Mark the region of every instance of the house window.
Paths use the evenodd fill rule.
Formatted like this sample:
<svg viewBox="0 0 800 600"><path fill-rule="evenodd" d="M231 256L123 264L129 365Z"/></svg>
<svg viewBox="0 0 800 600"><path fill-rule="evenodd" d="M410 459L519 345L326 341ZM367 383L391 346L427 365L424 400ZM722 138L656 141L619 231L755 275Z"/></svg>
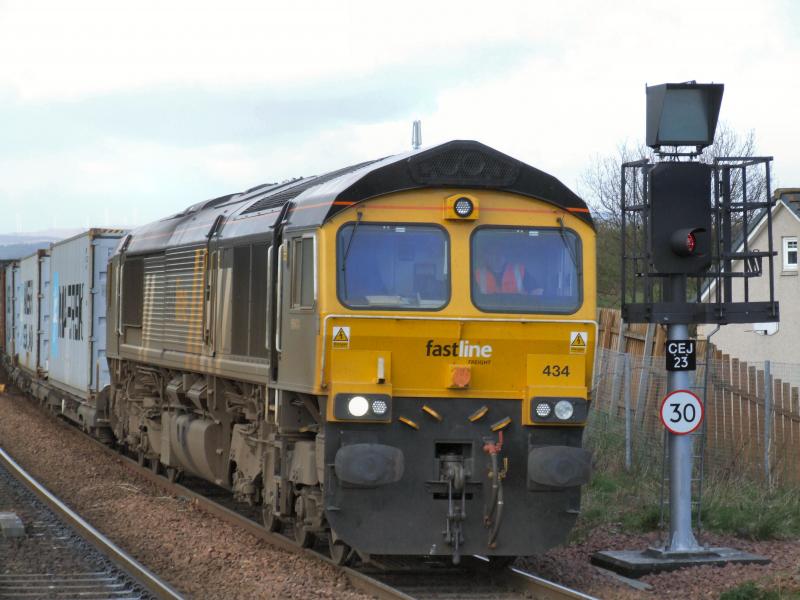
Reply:
<svg viewBox="0 0 800 600"><path fill-rule="evenodd" d="M798 270L798 237L783 237L783 270Z"/></svg>

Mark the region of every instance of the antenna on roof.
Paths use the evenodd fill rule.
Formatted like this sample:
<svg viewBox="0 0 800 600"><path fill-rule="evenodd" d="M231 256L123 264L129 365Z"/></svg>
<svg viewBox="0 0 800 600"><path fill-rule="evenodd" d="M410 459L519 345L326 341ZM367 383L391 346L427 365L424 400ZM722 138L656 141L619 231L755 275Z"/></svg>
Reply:
<svg viewBox="0 0 800 600"><path fill-rule="evenodd" d="M422 140L421 127L421 120L414 120L412 128L412 147L415 151L421 147Z"/></svg>

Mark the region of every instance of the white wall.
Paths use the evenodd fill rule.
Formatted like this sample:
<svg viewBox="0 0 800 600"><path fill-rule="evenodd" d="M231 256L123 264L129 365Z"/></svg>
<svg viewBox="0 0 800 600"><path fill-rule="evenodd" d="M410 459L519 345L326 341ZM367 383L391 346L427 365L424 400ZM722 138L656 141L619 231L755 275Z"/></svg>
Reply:
<svg viewBox="0 0 800 600"><path fill-rule="evenodd" d="M769 360L779 362L800 363L800 277L797 270L783 271L782 236L800 236L800 220L780 202L773 214L773 247L779 254L773 259L775 278L775 296L779 303L780 317L779 332L771 336L765 336L754 333L752 324L735 324L725 325L713 336L712 341L723 352L749 362ZM765 301L769 299L768 284L768 263L764 258L763 266L764 276L749 279L749 294L751 301ZM749 249L768 250L767 234L765 226L749 244ZM743 300L744 278L734 278L733 283L733 301ZM698 327L698 334L706 335L715 329L713 325L702 325ZM742 271L742 265L734 266L734 271Z"/></svg>

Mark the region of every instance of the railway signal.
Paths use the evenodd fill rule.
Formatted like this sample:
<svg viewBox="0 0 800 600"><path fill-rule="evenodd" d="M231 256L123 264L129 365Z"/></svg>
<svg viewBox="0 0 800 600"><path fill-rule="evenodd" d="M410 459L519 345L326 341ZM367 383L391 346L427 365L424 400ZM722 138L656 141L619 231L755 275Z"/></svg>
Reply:
<svg viewBox="0 0 800 600"><path fill-rule="evenodd" d="M711 182L711 166L706 164L691 162L664 162L656 165L649 174L650 202L650 254L654 270L662 274L697 274L708 270L711 265L711 233L712 229Z"/></svg>
<svg viewBox="0 0 800 600"><path fill-rule="evenodd" d="M764 166L769 190L769 158L716 158L713 165L697 160L703 148L712 145L724 86L689 82L647 87L647 145L654 149L659 160L653 164L647 158L622 165L621 194L622 249L621 290L623 319L628 322L662 323L668 325L667 348L668 393L661 407L661 420L668 432L669 535L664 546L643 551L603 551L593 556L593 562L634 576L691 565L757 562L766 559L728 548L710 548L699 545L692 528L692 489L695 448L692 434L702 426L704 407L700 398L688 390L695 385L695 342L689 338L689 323L769 322L778 320L778 303L774 300L772 260L773 256L770 211L773 200L749 201L747 186L742 186L741 197L733 201L731 170L739 168L742 182L747 180L747 167ZM742 236L741 247L734 247L735 214L747 232L748 216L761 209L767 217L769 246L767 251L749 250L747 235ZM752 266L765 257L769 259L769 302L754 302L749 299L748 278L762 275L762 270ZM733 277L743 278L743 301L733 301Z"/></svg>

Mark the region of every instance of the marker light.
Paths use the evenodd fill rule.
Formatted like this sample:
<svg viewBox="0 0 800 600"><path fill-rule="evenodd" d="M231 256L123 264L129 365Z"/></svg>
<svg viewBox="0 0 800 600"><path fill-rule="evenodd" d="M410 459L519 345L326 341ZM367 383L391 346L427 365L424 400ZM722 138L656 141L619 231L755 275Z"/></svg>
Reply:
<svg viewBox="0 0 800 600"><path fill-rule="evenodd" d="M372 401L372 412L376 415L383 415L387 412L388 407L387 403L383 400L378 400Z"/></svg>
<svg viewBox="0 0 800 600"><path fill-rule="evenodd" d="M568 400L561 400L556 403L554 412L557 418L561 420L568 420L573 416L574 412L574 408L572 403Z"/></svg>
<svg viewBox="0 0 800 600"><path fill-rule="evenodd" d="M546 402L540 402L536 407L536 415L541 418L545 418L549 416L551 412L551 406Z"/></svg>
<svg viewBox="0 0 800 600"><path fill-rule="evenodd" d="M687 235L686 244L687 250L689 253L693 253L696 245L696 239L693 233L691 232Z"/></svg>
<svg viewBox="0 0 800 600"><path fill-rule="evenodd" d="M464 218L468 217L472 214L473 210L473 204L470 198L462 197L457 199L453 207L454 212L460 217Z"/></svg>
<svg viewBox="0 0 800 600"><path fill-rule="evenodd" d="M366 398L362 396L353 396L348 403L348 410L351 415L355 417L362 417L368 412L369 408L369 404Z"/></svg>

